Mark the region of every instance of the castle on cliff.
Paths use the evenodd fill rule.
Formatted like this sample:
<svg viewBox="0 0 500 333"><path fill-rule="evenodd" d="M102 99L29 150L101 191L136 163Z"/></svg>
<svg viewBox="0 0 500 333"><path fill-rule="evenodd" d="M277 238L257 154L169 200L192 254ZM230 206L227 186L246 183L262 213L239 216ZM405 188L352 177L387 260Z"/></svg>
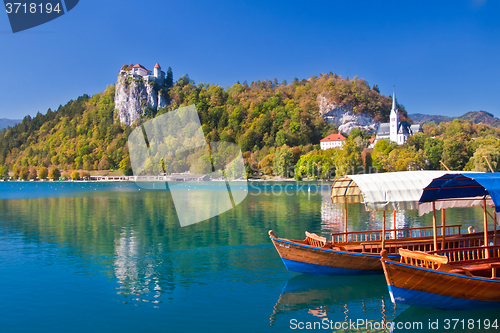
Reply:
<svg viewBox="0 0 500 333"><path fill-rule="evenodd" d="M161 70L160 66L157 62L154 67L154 71L152 72L153 71L147 69L143 66L139 64L133 65L129 71L131 74L136 75L141 77L146 81L153 81L157 83L162 86L165 86L166 84L165 76L165 72Z"/></svg>

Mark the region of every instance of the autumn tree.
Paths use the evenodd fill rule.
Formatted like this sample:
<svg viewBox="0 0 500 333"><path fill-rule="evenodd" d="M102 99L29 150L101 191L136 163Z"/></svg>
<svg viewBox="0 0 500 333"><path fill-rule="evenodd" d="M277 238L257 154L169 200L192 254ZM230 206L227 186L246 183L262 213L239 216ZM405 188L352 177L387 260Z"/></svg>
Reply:
<svg viewBox="0 0 500 333"><path fill-rule="evenodd" d="M59 179L61 176L60 170L57 168L55 167L49 170L48 177L53 180L59 180Z"/></svg>
<svg viewBox="0 0 500 333"><path fill-rule="evenodd" d="M40 180L46 179L48 176L48 169L44 166L39 169L39 176Z"/></svg>

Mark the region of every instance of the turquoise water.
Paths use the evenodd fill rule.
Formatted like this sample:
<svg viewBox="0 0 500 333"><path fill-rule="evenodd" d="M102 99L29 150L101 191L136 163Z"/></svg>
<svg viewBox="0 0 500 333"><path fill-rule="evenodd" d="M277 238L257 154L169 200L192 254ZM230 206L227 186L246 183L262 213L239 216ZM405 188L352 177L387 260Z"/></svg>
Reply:
<svg viewBox="0 0 500 333"><path fill-rule="evenodd" d="M180 228L170 191L141 190L133 183L75 183L0 183L0 285L2 289L0 304L0 327L2 332L284 332L300 330L297 323L320 323L323 318L337 324L352 320L397 322L443 320L449 315L481 320L495 317L499 312L467 312L453 313L392 305L383 275L366 277L314 277L286 271L267 234L271 228L278 237L303 239L305 230L325 235L343 230L342 206L330 204L327 185L320 186L290 183L253 184L245 200L235 208L209 220ZM363 230L380 227L381 215L364 211L361 205L353 204L348 207L350 230ZM470 224L478 231L482 230L482 211L478 209L456 209L447 211L448 224L461 222L465 231ZM418 217L415 211L397 213L396 226L403 227L431 225L431 216ZM203 196L213 185L199 186L196 191L200 198L199 209L204 209ZM392 219L388 219L388 227L392 226Z"/></svg>

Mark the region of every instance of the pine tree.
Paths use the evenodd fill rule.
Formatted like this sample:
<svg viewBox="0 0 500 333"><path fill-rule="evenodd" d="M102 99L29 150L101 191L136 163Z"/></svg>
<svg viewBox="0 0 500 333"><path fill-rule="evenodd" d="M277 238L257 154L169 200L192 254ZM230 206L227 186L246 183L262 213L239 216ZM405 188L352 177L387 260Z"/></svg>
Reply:
<svg viewBox="0 0 500 333"><path fill-rule="evenodd" d="M173 73L171 67L169 67L167 71L166 82L166 87L169 88L173 87Z"/></svg>

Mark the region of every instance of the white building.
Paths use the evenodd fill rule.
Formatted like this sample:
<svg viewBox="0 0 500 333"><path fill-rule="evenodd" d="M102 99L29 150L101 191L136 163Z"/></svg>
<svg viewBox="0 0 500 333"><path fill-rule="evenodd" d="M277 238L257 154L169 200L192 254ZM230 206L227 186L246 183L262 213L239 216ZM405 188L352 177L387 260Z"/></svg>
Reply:
<svg viewBox="0 0 500 333"><path fill-rule="evenodd" d="M379 125L374 145L379 139L387 139L400 145L405 143L409 136L419 132L423 132L421 127L419 124L411 125L407 122L399 122L399 115L396 103L395 91L393 92L392 107L390 117L390 123L382 123Z"/></svg>
<svg viewBox="0 0 500 333"><path fill-rule="evenodd" d="M131 70L133 74L139 75L140 76L146 81L153 81L157 83L162 86L166 85L165 84L165 72L162 71L160 66L157 62L154 68L154 72L151 71L147 69L143 66L139 64L134 65Z"/></svg>
<svg viewBox="0 0 500 333"><path fill-rule="evenodd" d="M339 132L338 134L331 134L321 140L320 141L320 149L325 150L333 148L337 148L342 147L346 138Z"/></svg>

